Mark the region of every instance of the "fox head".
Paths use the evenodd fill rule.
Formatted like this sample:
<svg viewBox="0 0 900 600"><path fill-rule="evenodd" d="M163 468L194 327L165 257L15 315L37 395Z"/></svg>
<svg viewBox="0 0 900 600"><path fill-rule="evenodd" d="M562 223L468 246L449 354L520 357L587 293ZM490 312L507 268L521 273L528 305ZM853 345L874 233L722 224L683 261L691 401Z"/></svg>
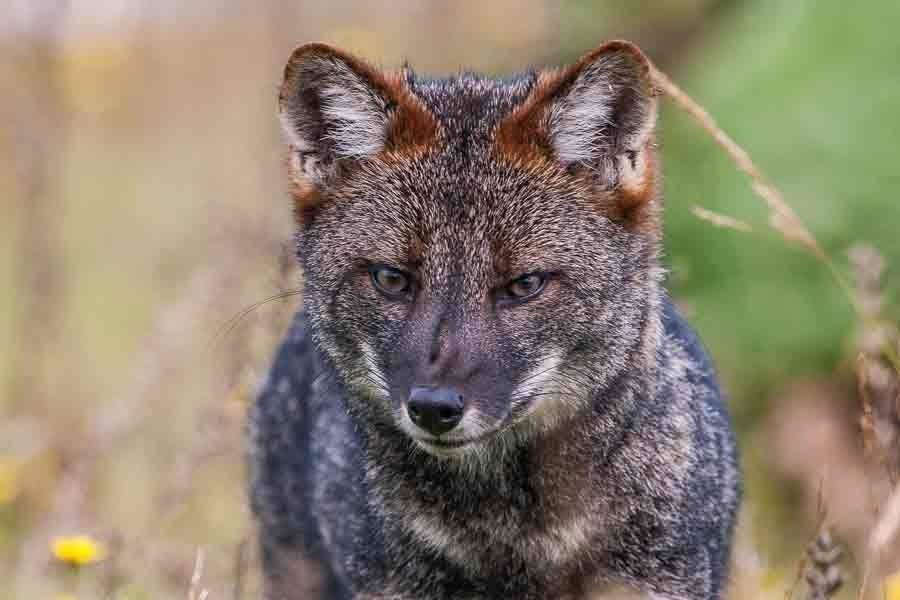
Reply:
<svg viewBox="0 0 900 600"><path fill-rule="evenodd" d="M648 340L658 332L660 205L654 135L656 103L649 62L636 46L616 40L603 45L570 66L495 80L468 73L434 81L418 78L412 71L384 72L344 52L320 43L297 48L287 64L279 98L280 115L290 146L288 165L298 225L298 251L304 271L304 302L317 348L350 393L351 410L411 439L415 446L437 456L463 455L496 439L535 436L605 402L616 402L603 393L625 374L647 368Z"/></svg>

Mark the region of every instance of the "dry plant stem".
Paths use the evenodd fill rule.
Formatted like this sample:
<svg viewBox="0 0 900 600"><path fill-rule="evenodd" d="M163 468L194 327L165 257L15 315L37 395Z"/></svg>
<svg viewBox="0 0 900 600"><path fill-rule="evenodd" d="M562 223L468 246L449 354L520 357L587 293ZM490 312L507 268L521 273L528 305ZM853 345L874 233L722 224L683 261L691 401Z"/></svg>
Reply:
<svg viewBox="0 0 900 600"><path fill-rule="evenodd" d="M823 475L819 480L817 491L817 513L818 517L816 527L817 537L821 532L826 530L827 519L828 515L824 494L825 477ZM808 552L804 552L798 562L796 572L792 584L785 593L785 600L792 600L809 566L810 556Z"/></svg>
<svg viewBox="0 0 900 600"><path fill-rule="evenodd" d="M779 189L770 182L751 159L750 155L723 130L719 127L711 115L699 104L690 97L663 72L654 67L652 71L652 77L657 88L668 96L680 108L692 116L695 120L731 158L737 167L751 179L751 187L770 209L770 225L780 233L786 240L797 243L808 251L827 267L832 276L844 293L860 318L865 319L865 311L858 305L852 289L829 255L825 252L811 233L783 197ZM885 355L900 374L900 358L894 348L884 348Z"/></svg>
<svg viewBox="0 0 900 600"><path fill-rule="evenodd" d="M205 554L202 547L197 550L193 573L192 573L188 595L188 600L205 600L208 595L208 591L200 588L200 585L203 573L205 558Z"/></svg>
<svg viewBox="0 0 900 600"><path fill-rule="evenodd" d="M61 234L61 214L58 184L61 149L65 147L68 117L59 80L59 57L68 11L67 2L45 2L46 7L36 8L29 41L16 48L14 60L22 69L10 82L3 81L5 101L12 109L10 114L0 113L0 126L17 151L13 154L20 219L16 231L18 256L23 257L17 275L20 290L19 313L14 322L13 334L17 350L12 353L8 394L14 410L32 410L39 405L45 409L52 405L52 394L47 388L43 371L49 367L47 357L53 357L64 324L63 311L65 283Z"/></svg>
<svg viewBox="0 0 900 600"><path fill-rule="evenodd" d="M236 549L234 562L232 590L232 600L242 600L244 588L244 580L248 565L248 548L249 540L246 538L240 541Z"/></svg>
<svg viewBox="0 0 900 600"><path fill-rule="evenodd" d="M779 190L769 182L753 162L748 153L720 128L708 112L690 97L658 69L653 69L653 77L656 85L664 92L680 107L691 115L701 126L732 159L740 170L750 177L754 191L766 202L772 212L772 226L788 238L801 244L822 261L829 262L828 257L796 214L784 200Z"/></svg>
<svg viewBox="0 0 900 600"><path fill-rule="evenodd" d="M863 413L859 420L865 455L870 456L877 446L874 430L874 421L871 398L867 391L865 353L859 353L857 359L857 375L858 393L862 401L862 409ZM872 545L870 536L870 550L867 554L863 569L862 577L857 596L858 600L864 600L872 570L873 556L878 557L877 553L871 551ZM876 504L872 511L877 515L878 509ZM869 495L873 495L870 480Z"/></svg>
<svg viewBox="0 0 900 600"><path fill-rule="evenodd" d="M857 600L864 600L865 597L869 579L871 574L871 567L870 563L867 563L864 569L862 579L857 595Z"/></svg>
<svg viewBox="0 0 900 600"><path fill-rule="evenodd" d="M857 357L856 369L857 371L857 382L858 394L862 402L862 414L859 422L864 448L865 455L870 456L875 451L877 444L874 430L875 430L874 420L871 397L868 392L866 369L866 355L860 351Z"/></svg>
<svg viewBox="0 0 900 600"><path fill-rule="evenodd" d="M888 547L889 542L895 538L900 528L900 483L894 489L884 506L881 512L881 517L871 533L870 540L870 551L877 556Z"/></svg>
<svg viewBox="0 0 900 600"><path fill-rule="evenodd" d="M748 233L752 232L752 227L744 221L697 206L693 206L691 210L694 215L698 218L719 227L738 231Z"/></svg>
<svg viewBox="0 0 900 600"><path fill-rule="evenodd" d="M807 567L808 558L806 554L803 554L797 564L797 568L790 587L786 591L784 595L785 600L793 600L796 592L800 585Z"/></svg>
<svg viewBox="0 0 900 600"><path fill-rule="evenodd" d="M826 600L834 596L843 583L843 575L840 564L843 552L841 546L832 537L828 526L823 526L807 548L808 564L805 575L808 589L807 600Z"/></svg>

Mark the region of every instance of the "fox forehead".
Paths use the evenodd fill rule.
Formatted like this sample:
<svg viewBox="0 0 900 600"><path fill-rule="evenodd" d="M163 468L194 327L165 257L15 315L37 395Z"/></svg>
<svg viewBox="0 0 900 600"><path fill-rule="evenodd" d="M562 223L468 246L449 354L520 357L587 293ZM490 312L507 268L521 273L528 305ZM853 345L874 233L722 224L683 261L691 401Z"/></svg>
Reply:
<svg viewBox="0 0 900 600"><path fill-rule="evenodd" d="M350 178L324 210L318 226L334 231L329 237L357 253L356 258L412 269L425 268L432 264L463 263L467 271L491 271L502 277L528 270L555 270L571 259L575 246L581 244L580 254L595 250L601 233L605 227L605 220L579 191L553 173L537 178L490 157L477 161L439 151L434 156L405 163L372 163Z"/></svg>
<svg viewBox="0 0 900 600"><path fill-rule="evenodd" d="M516 74L504 79L489 78L475 73L464 73L441 79L420 79L407 69L405 77L410 88L424 103L431 113L440 123L445 138L460 143L484 142L490 137L491 129L504 117L508 115L527 98L537 80L537 74L532 71Z"/></svg>

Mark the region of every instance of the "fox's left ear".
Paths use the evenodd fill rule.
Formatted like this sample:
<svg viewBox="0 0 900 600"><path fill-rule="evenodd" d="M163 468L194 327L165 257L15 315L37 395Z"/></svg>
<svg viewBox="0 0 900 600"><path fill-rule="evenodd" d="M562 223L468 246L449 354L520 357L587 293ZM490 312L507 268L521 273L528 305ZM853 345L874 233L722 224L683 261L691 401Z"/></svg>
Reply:
<svg viewBox="0 0 900 600"><path fill-rule="evenodd" d="M296 49L287 63L279 96L279 112L284 131L291 145L289 169L298 216L302 222L309 222L315 214L323 190L333 183L343 168L388 153L413 152L433 142L437 132L437 122L424 105L410 90L403 72L384 72L345 52L322 43L309 43Z"/></svg>
<svg viewBox="0 0 900 600"><path fill-rule="evenodd" d="M569 67L540 73L530 96L500 126L497 137L503 151L521 156L548 158L570 169L588 173L603 188L612 191L619 206L610 208L625 213L651 200L656 192L656 170L653 135L657 112L657 94L651 79L651 64L638 47L626 41L610 41L591 52Z"/></svg>

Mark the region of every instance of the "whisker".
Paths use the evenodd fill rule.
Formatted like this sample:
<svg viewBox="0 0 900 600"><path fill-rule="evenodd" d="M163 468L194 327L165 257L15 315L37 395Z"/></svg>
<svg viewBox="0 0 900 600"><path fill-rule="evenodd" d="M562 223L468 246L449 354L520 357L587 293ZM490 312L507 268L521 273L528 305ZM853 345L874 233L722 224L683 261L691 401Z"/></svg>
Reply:
<svg viewBox="0 0 900 600"><path fill-rule="evenodd" d="M554 365L538 372L537 373L533 373L518 382L517 385L520 386L532 380L537 378L546 373L554 370L559 368L559 365Z"/></svg>
<svg viewBox="0 0 900 600"><path fill-rule="evenodd" d="M557 388L546 391L540 391L536 390L532 391L527 390L515 395L510 398L510 404L521 404L537 397L562 394L574 396L579 396L584 394L586 388L591 388L591 382L569 377L565 378L555 377L546 382L546 387L550 387Z"/></svg>
<svg viewBox="0 0 900 600"><path fill-rule="evenodd" d="M563 366L559 365L555 365L536 373L531 374L527 377L519 381L516 385L520 386L534 379L551 371L556 370L559 372L568 371L583 376L589 381L593 379L594 374L587 371L583 371L576 367L569 365Z"/></svg>
<svg viewBox="0 0 900 600"><path fill-rule="evenodd" d="M234 331L235 328L239 325L240 321L251 313L267 303L301 294L302 289L293 289L280 292L248 306L232 317L218 328L211 341L210 346L214 349L220 341Z"/></svg>
<svg viewBox="0 0 900 600"><path fill-rule="evenodd" d="M590 386L593 382L593 376L573 370L569 373L560 372L558 371L548 378L544 385L559 385L565 383L571 383L580 386Z"/></svg>

